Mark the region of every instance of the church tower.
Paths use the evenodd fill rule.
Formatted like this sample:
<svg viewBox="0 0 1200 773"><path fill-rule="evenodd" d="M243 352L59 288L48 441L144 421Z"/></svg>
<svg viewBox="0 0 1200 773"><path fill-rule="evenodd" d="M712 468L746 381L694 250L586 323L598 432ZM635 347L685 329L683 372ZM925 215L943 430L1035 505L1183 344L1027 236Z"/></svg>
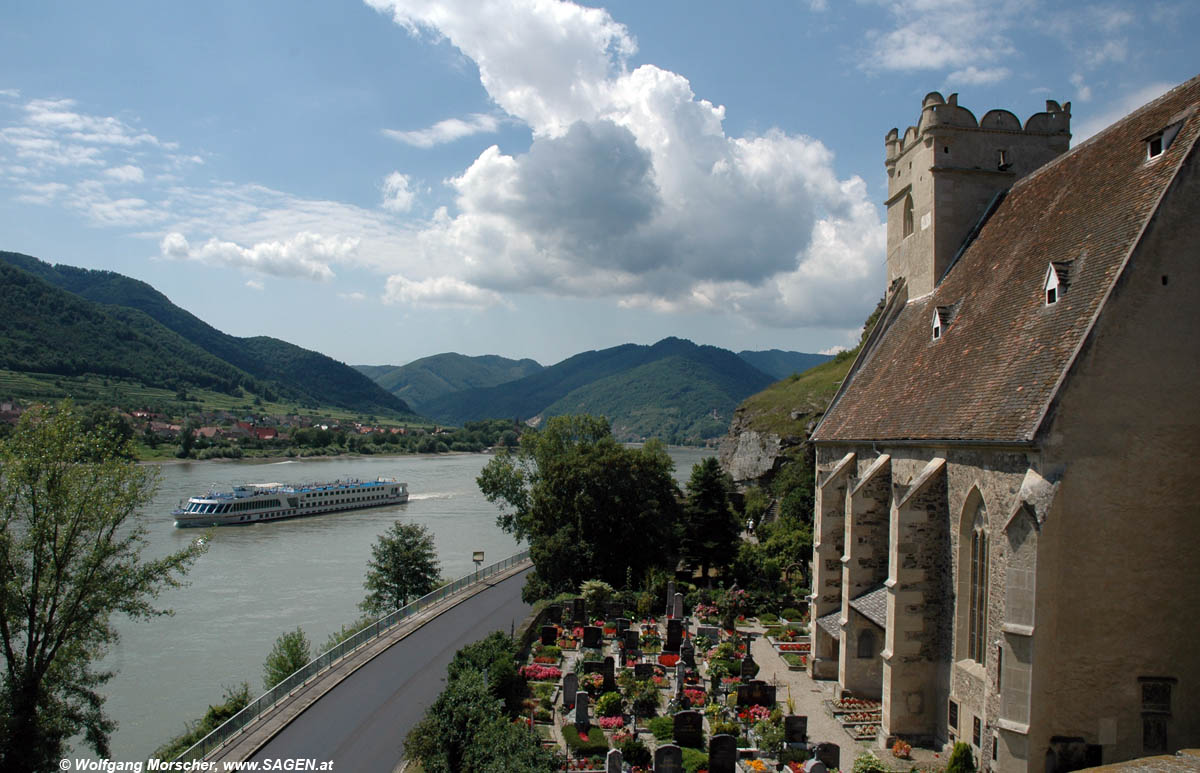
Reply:
<svg viewBox="0 0 1200 773"><path fill-rule="evenodd" d="M908 128L902 138L894 127L885 138L888 179L887 220L887 284L890 294L895 279L904 277L909 299L926 295L934 289L973 230L981 224L1002 193L1023 177L1067 150L1070 142L1070 105L1047 100L1046 111L1031 116L1023 127L1013 112L991 109L979 122L971 112L957 104L957 93L945 98L936 91L924 97L919 124Z"/></svg>

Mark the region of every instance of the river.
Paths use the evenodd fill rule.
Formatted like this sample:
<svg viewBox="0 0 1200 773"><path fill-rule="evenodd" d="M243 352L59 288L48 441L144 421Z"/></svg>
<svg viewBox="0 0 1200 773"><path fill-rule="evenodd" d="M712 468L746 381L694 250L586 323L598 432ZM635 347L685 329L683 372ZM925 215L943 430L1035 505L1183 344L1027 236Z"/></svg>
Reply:
<svg viewBox="0 0 1200 773"><path fill-rule="evenodd" d="M390 476L409 483L410 499L408 504L258 525L213 529L208 549L187 575L187 586L163 592L157 606L172 609L175 614L146 621L113 620L122 638L100 665L118 673L104 688L106 713L120 724L111 739L111 760L141 760L220 700L226 687L248 681L254 696L262 691L262 663L280 633L302 626L316 653L330 634L359 616L357 605L364 595L362 584L372 544L396 521L421 523L431 530L444 576L455 578L473 570L472 551L485 550L485 565L504 558L523 548L496 526L497 508L482 497L474 480L490 457L481 453L443 456L365 457L277 462L203 462L160 465L160 486L148 513L148 558L181 549L201 531L175 529L170 512L179 501L208 490L248 482L294 482ZM677 480L686 481L693 464L714 452L700 449L671 448ZM75 749L81 756L91 752L79 742Z"/></svg>

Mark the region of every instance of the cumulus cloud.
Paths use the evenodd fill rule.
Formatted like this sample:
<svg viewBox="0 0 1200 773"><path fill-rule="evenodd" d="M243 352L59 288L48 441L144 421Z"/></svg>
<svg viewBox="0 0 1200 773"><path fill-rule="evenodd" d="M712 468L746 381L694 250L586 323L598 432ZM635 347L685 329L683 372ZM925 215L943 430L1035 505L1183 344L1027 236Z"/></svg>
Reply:
<svg viewBox="0 0 1200 773"><path fill-rule="evenodd" d="M465 119L454 118L443 120L426 129L409 131L402 131L391 129L382 130L384 135L403 143L422 148L428 148L480 133L494 133L500 125L500 120L494 116L476 112Z"/></svg>
<svg viewBox="0 0 1200 773"><path fill-rule="evenodd" d="M384 209L395 212L406 212L411 209L415 198L415 192L409 189L410 180L407 176L399 172L392 172L383 182L383 198L382 205Z"/></svg>
<svg viewBox="0 0 1200 773"><path fill-rule="evenodd" d="M263 291L265 286L263 282L259 280L255 279L250 279L246 281L245 286L251 289L258 291Z"/></svg>
<svg viewBox="0 0 1200 773"><path fill-rule="evenodd" d="M414 235L414 250L432 272L401 271L392 276L385 297L394 302L482 306L497 303L504 293L541 291L566 296L614 297L628 306L737 312L769 324L827 324L859 319L882 285L882 227L861 179L838 180L830 150L813 138L771 130L754 136L730 137L723 128L724 109L695 96L686 77L651 65L627 68L637 43L606 11L550 0L527 0L504 5L410 0L367 0L408 29L444 37L478 65L482 83L498 107L530 127L535 138L528 152L510 155L489 147L460 175L448 181L456 195L454 211L440 211Z"/></svg>
<svg viewBox="0 0 1200 773"><path fill-rule="evenodd" d="M185 236L177 232L169 232L160 243L160 253L163 258L178 260L187 259L209 264L248 269L264 274L280 277L308 279L322 281L332 279L335 275L328 263L346 259L357 249L359 240L352 238L328 237L313 233L300 233L285 241L267 241L244 247L233 242L210 239L198 248L192 248Z"/></svg>
<svg viewBox="0 0 1200 773"><path fill-rule="evenodd" d="M139 183L144 181L144 171L139 167L131 165L123 165L123 166L107 168L104 172L105 176L118 182L133 183Z"/></svg>
<svg viewBox="0 0 1200 773"><path fill-rule="evenodd" d="M338 293L338 297L344 300L357 303L362 302L366 300L366 296L364 293L357 291L350 292Z"/></svg>

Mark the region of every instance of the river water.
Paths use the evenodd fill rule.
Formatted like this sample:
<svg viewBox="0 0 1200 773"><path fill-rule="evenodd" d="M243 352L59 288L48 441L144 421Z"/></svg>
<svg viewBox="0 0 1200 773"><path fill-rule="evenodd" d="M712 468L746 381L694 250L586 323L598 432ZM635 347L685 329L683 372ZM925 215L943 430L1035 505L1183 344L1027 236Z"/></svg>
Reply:
<svg viewBox="0 0 1200 773"><path fill-rule="evenodd" d="M201 462L160 465L160 489L148 511L149 541L145 556L157 556L184 548L201 530L174 528L170 511L181 501L214 487L227 490L234 483L323 481L344 478L395 477L409 484L410 498L407 504L272 523L214 529L207 551L190 569L186 587L165 591L157 601L159 608L171 608L175 614L146 621L114 620L122 639L100 665L118 673L104 688L106 713L120 724L111 739L111 760L141 760L220 700L226 687L249 681L252 695L262 692L262 665L277 636L300 625L306 633L316 654L331 633L357 618L371 546L396 521L422 523L432 532L444 577L455 578L473 571L472 551L485 550L485 566L523 548L496 526L497 508L482 497L474 480L490 456L469 454L423 457L366 457L276 462ZM671 448L677 480L687 481L692 465L713 452L700 449ZM83 756L91 752L80 743L75 750Z"/></svg>

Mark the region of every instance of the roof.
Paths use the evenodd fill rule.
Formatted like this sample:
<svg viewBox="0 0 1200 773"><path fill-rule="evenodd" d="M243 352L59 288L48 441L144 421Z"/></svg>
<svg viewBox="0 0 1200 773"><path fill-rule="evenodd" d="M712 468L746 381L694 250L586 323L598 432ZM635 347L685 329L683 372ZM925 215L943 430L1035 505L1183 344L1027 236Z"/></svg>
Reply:
<svg viewBox="0 0 1200 773"><path fill-rule="evenodd" d="M1142 758L1086 769L1092 771L1111 773L1185 773L1200 771L1200 749L1184 749L1173 755L1162 755Z"/></svg>
<svg viewBox="0 0 1200 773"><path fill-rule="evenodd" d="M817 619L817 625L822 629L834 637L839 637L841 628L839 620L840 615L840 611L836 611L821 617Z"/></svg>
<svg viewBox="0 0 1200 773"><path fill-rule="evenodd" d="M881 585L876 588L850 601L849 605L873 623L886 630L887 610L887 593L885 585Z"/></svg>
<svg viewBox="0 0 1200 773"><path fill-rule="evenodd" d="M1200 75L1167 93L1017 182L932 293L910 301L892 315L890 325L864 352L813 435L814 441L891 440L953 440L1027 443L1034 440L1048 409L1109 292L1200 132ZM1043 284L1050 264L1070 260L1070 287L1052 307L1044 303ZM1167 150L1156 159L1147 160L1146 139L1183 117L1182 128ZM955 307L953 318L938 340L932 340L930 320L938 307Z"/></svg>

